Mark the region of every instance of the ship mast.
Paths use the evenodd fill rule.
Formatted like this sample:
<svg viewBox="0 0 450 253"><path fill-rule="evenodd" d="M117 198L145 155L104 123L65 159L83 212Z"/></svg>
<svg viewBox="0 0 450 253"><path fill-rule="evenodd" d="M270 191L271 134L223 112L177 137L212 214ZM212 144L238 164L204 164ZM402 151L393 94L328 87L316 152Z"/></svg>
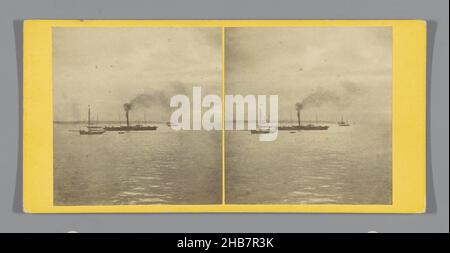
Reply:
<svg viewBox="0 0 450 253"><path fill-rule="evenodd" d="M290 110L290 119L289 123L292 123L292 107Z"/></svg>
<svg viewBox="0 0 450 253"><path fill-rule="evenodd" d="M260 104L258 108L259 114L258 125L257 123L258 127L261 126L262 118L261 106Z"/></svg>
<svg viewBox="0 0 450 253"><path fill-rule="evenodd" d="M90 126L90 105L88 105L88 126Z"/></svg>
<svg viewBox="0 0 450 253"><path fill-rule="evenodd" d="M126 110L126 122L128 128L129 126L129 110Z"/></svg>

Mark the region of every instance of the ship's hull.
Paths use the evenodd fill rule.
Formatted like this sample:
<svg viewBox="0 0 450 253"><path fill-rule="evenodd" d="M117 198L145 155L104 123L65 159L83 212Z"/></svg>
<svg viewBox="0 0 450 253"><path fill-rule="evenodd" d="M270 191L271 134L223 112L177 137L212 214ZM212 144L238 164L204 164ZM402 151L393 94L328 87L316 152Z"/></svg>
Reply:
<svg viewBox="0 0 450 253"><path fill-rule="evenodd" d="M303 126L303 125L301 126L279 126L278 129L280 131L288 131L305 130L328 130L329 126L321 126L309 125Z"/></svg>
<svg viewBox="0 0 450 253"><path fill-rule="evenodd" d="M158 127L156 126L115 126L111 127L105 127L104 130L109 131L152 131L157 130Z"/></svg>
<svg viewBox="0 0 450 253"><path fill-rule="evenodd" d="M79 131L80 135L99 135L104 133L106 131L89 131L81 130Z"/></svg>
<svg viewBox="0 0 450 253"><path fill-rule="evenodd" d="M265 134L270 133L270 130L251 130L251 134Z"/></svg>

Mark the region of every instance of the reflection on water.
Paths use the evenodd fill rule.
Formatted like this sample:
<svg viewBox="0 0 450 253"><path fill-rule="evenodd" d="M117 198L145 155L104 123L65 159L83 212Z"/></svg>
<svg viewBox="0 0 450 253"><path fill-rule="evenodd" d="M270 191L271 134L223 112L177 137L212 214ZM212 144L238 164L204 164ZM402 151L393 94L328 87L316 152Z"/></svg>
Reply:
<svg viewBox="0 0 450 253"><path fill-rule="evenodd" d="M231 131L226 131L226 159L226 203L253 204L259 203L266 204L274 203L279 204L390 204L392 200L391 157L391 136L390 124L366 125L358 125L347 127L332 126L326 131L304 131L293 133L286 131L279 131L277 140L273 142L260 142L257 135L252 135L247 132Z"/></svg>
<svg viewBox="0 0 450 253"><path fill-rule="evenodd" d="M54 205L118 205L161 204L220 204L222 199L221 136L221 131L175 131L164 125L159 125L158 131L128 132L120 135L116 132L107 132L101 135L87 135L81 136L76 132L69 131L79 129L80 125L68 124L54 124Z"/></svg>

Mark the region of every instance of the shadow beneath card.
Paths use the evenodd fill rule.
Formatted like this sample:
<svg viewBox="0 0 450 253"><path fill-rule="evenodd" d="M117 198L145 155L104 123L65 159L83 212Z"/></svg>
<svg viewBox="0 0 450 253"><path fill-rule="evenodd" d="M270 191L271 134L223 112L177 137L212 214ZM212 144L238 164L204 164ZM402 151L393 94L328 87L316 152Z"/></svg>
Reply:
<svg viewBox="0 0 450 253"><path fill-rule="evenodd" d="M18 94L18 149L17 162L16 181L14 193L13 204L13 212L18 213L23 213L23 180L22 182L23 176L23 123L23 70L23 20L13 20L13 26L15 38L16 62L17 66Z"/></svg>
<svg viewBox="0 0 450 253"><path fill-rule="evenodd" d="M433 20L427 20L427 60L426 69L427 67L426 78L426 197L427 195L426 203L427 207L426 209L426 213L437 213L437 208L435 190L433 176L432 156L431 133L431 98L432 68L434 47L437 28L437 22Z"/></svg>

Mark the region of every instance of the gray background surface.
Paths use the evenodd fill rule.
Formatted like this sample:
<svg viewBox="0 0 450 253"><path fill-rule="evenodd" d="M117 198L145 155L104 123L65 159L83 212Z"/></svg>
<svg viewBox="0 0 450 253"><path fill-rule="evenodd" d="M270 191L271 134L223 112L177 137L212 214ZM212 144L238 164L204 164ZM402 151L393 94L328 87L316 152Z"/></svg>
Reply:
<svg viewBox="0 0 450 253"><path fill-rule="evenodd" d="M281 1L260 0L244 1L187 0L169 1L100 0L79 1L51 0L35 1L14 0L0 2L0 122L0 232L66 232L72 230L83 232L365 232L374 230L380 232L449 232L449 96L449 43L449 2L445 0L347 0ZM23 19L424 19L428 21L428 97L427 110L428 114L427 201L428 209L426 214L409 215L329 214L139 214L29 215L21 212L22 198L21 144L22 86L22 23Z"/></svg>

